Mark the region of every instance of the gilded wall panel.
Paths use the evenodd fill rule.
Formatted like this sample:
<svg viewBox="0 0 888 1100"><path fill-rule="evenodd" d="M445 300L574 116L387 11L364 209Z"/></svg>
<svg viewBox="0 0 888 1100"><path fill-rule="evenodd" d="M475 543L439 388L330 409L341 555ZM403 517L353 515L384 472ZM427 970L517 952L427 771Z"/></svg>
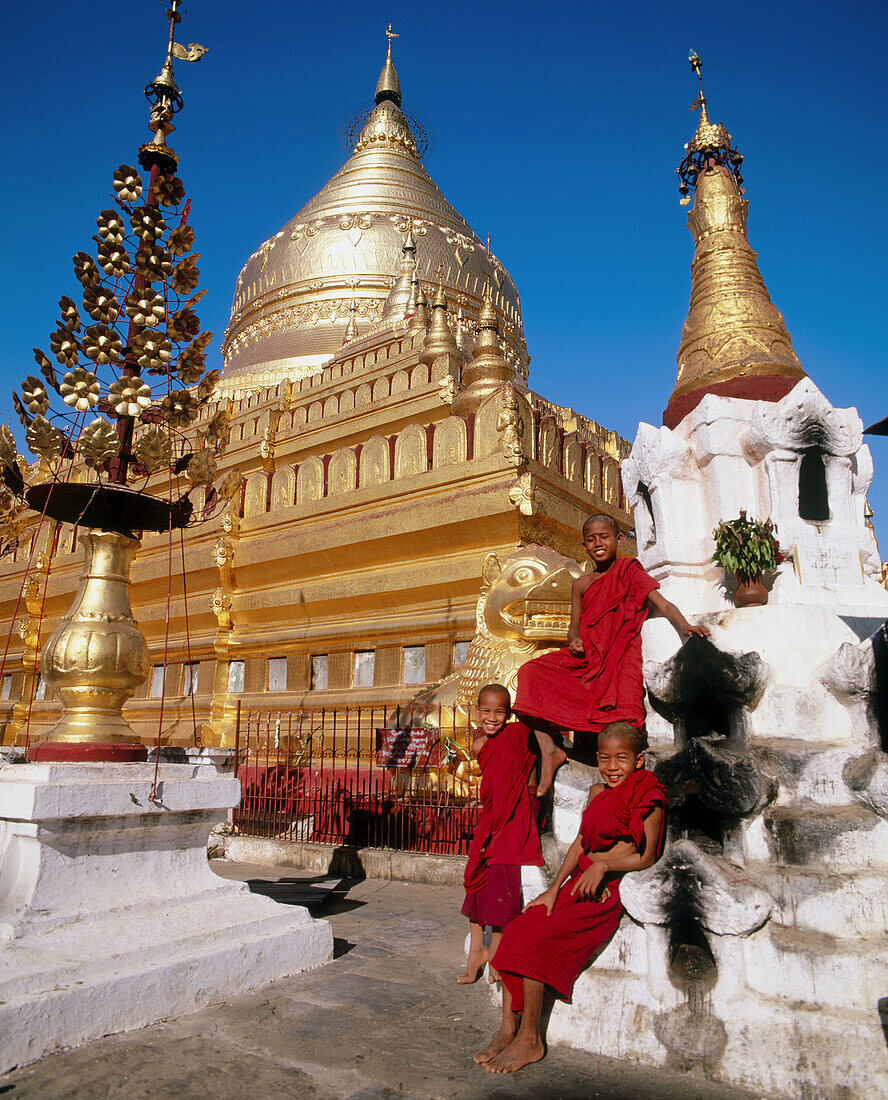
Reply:
<svg viewBox="0 0 888 1100"><path fill-rule="evenodd" d="M267 510L268 476L263 470L249 475L246 479L246 486L244 495L243 512L244 518L265 514Z"/></svg>
<svg viewBox="0 0 888 1100"><path fill-rule="evenodd" d="M585 486L588 492L598 497L602 496L601 456L592 449L588 449L586 457L585 472Z"/></svg>
<svg viewBox="0 0 888 1100"><path fill-rule="evenodd" d="M308 412L307 419L309 423L316 422L323 418L323 404L319 399L318 401L312 402L308 408Z"/></svg>
<svg viewBox="0 0 888 1100"><path fill-rule="evenodd" d="M423 387L429 383L429 367L425 364L420 364L415 367L411 373L410 382L411 389Z"/></svg>
<svg viewBox="0 0 888 1100"><path fill-rule="evenodd" d="M480 407L475 414L474 433L474 458L484 458L499 450L500 442L500 435L497 427L502 406L499 393L494 392Z"/></svg>
<svg viewBox="0 0 888 1100"><path fill-rule="evenodd" d="M581 445L575 434L571 434L565 437L563 444L563 455L562 470L564 477L573 482L583 484L583 458Z"/></svg>
<svg viewBox="0 0 888 1100"><path fill-rule="evenodd" d="M391 480L390 450L388 440L379 436L375 436L366 441L362 449L360 457L360 486L383 483Z"/></svg>
<svg viewBox="0 0 888 1100"><path fill-rule="evenodd" d="M462 417L450 417L434 426L432 457L432 466L436 468L464 462L467 458L467 439L466 424Z"/></svg>
<svg viewBox="0 0 888 1100"><path fill-rule="evenodd" d="M371 387L366 383L362 383L355 392L355 408L365 406L371 403L372 397Z"/></svg>
<svg viewBox="0 0 888 1100"><path fill-rule="evenodd" d="M428 468L427 445L427 438L425 429L420 424L410 424L398 435L395 441L395 478L407 477L418 473L425 472Z"/></svg>
<svg viewBox="0 0 888 1100"><path fill-rule="evenodd" d="M337 415L339 411L339 399L337 395L332 395L324 401L323 412L323 416L325 417Z"/></svg>
<svg viewBox="0 0 888 1100"><path fill-rule="evenodd" d="M381 401L388 397L390 392L388 378L379 378L373 383L372 392L372 402Z"/></svg>
<svg viewBox="0 0 888 1100"><path fill-rule="evenodd" d="M324 494L324 470L322 460L316 456L311 456L299 465L297 473L296 494L296 503L300 504L321 499Z"/></svg>
<svg viewBox="0 0 888 1100"><path fill-rule="evenodd" d="M619 468L615 460L609 457L602 460L602 497L608 504L619 505Z"/></svg>
<svg viewBox="0 0 888 1100"><path fill-rule="evenodd" d="M558 427L554 416L546 415L541 418L538 431L537 459L544 467L560 472L560 461L561 457Z"/></svg>
<svg viewBox="0 0 888 1100"><path fill-rule="evenodd" d="M330 459L328 467L328 485L327 494L329 498L352 490L356 488L357 466L357 459L352 447L344 447L334 452Z"/></svg>
<svg viewBox="0 0 888 1100"><path fill-rule="evenodd" d="M293 467L285 465L278 468L274 473L272 479L270 512L274 512L292 506L295 501L296 477Z"/></svg>
<svg viewBox="0 0 888 1100"><path fill-rule="evenodd" d="M307 421L307 407L304 405L300 405L294 410L293 419L293 426L298 427L305 424Z"/></svg>
<svg viewBox="0 0 888 1100"><path fill-rule="evenodd" d="M348 412L353 410L355 406L355 398L354 391L350 390L346 390L340 395L339 408L340 413Z"/></svg>
<svg viewBox="0 0 888 1100"><path fill-rule="evenodd" d="M409 378L406 370L399 370L392 378L390 391L392 395L405 392L409 389Z"/></svg>

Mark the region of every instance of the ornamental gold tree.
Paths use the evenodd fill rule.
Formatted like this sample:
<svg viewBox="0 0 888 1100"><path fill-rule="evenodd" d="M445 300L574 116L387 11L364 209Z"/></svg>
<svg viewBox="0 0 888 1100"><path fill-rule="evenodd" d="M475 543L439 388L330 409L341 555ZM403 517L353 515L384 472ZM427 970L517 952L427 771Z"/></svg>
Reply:
<svg viewBox="0 0 888 1100"><path fill-rule="evenodd" d="M129 563L141 531L168 531L207 519L239 488L240 474L232 471L216 486L217 460L229 437L225 410L198 426L199 412L217 387L218 371L206 371L206 353L212 334L202 331L196 307L203 295L184 185L177 175L177 156L166 141L182 101L173 73L173 60L198 61L206 49L194 43L185 48L174 40L180 0L170 0L169 42L162 70L144 91L151 106L149 125L153 138L138 149L138 168L123 163L114 171L109 205L98 214L93 247L72 257L78 293L60 297L58 322L49 336L48 349L34 348L37 371L28 375L12 398L29 450L40 460L28 466L18 455L12 430L0 425L0 464L6 489L0 496L0 516L5 540L14 544L33 513L80 527L86 566L73 607L41 652L41 674L60 696L65 712L47 739L70 747L40 758L127 758L125 751L76 753L70 743L110 746L136 741L121 713L122 705L147 675L148 650L129 608Z"/></svg>

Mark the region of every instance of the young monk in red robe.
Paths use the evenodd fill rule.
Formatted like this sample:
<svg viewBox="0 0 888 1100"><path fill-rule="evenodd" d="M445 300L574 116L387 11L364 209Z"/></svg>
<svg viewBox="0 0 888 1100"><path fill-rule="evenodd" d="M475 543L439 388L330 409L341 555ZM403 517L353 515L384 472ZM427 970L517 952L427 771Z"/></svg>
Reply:
<svg viewBox="0 0 888 1100"><path fill-rule="evenodd" d="M547 792L557 769L567 757L554 743L545 728L596 734L611 722L624 721L641 730L644 723L641 630L651 608L659 612L684 636L709 634L707 627L691 625L676 606L657 593L658 584L635 558L617 558L617 551L623 537L615 521L602 513L589 517L583 527L583 546L594 564L594 572L575 579L572 586L572 610L567 646L529 661L519 669L514 712L535 730L542 754L539 796Z"/></svg>
<svg viewBox="0 0 888 1100"><path fill-rule="evenodd" d="M503 980L502 1025L492 1042L473 1058L490 1072L507 1073L542 1058L545 1052L539 1026L544 987L548 987L559 997L568 1001L577 978L592 956L617 930L622 912L618 882L623 873L649 867L660 857L665 835L665 792L653 775L644 769L641 733L623 721L606 727L598 736L597 761L604 782L592 786L578 835L568 851L552 886L527 906L523 914L506 928L493 961Z"/></svg>
<svg viewBox="0 0 888 1100"><path fill-rule="evenodd" d="M536 765L536 757L530 746L532 731L521 722L508 722L511 712L511 697L507 689L498 683L483 687L478 697L478 735L473 743L473 750L482 770L480 796L481 806L469 853L464 879L466 898L461 911L470 920L470 944L466 970L455 979L462 984L476 981L489 957L483 940L485 924L492 926L491 955L496 951L504 927L521 913L521 865L543 865L537 820L538 802L529 784Z"/></svg>

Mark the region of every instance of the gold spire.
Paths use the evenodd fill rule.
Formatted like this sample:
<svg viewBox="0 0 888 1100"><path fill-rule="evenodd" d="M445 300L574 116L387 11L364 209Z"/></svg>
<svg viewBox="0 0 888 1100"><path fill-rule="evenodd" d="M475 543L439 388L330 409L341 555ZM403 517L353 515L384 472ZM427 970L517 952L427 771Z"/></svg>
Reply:
<svg viewBox="0 0 888 1100"><path fill-rule="evenodd" d="M440 280L433 307L432 316L423 344L423 348L420 358L420 362L430 364L440 356L447 355L458 361L460 356L447 318L447 303L442 276Z"/></svg>
<svg viewBox="0 0 888 1100"><path fill-rule="evenodd" d="M792 348L783 318L771 301L746 236L747 202L742 196L738 180L740 155L730 147L730 136L721 124L713 125L706 115L701 81L701 95L693 106L701 108L700 124L679 172L689 188L694 188L694 205L688 216L688 227L695 241L690 304L679 347L677 381L664 414L664 424L672 428L709 393L754 400L781 400L805 374ZM692 53L691 63L699 77L699 59Z"/></svg>
<svg viewBox="0 0 888 1100"><path fill-rule="evenodd" d="M414 273L414 288L411 295L411 299L413 307L411 320L408 328L408 332L416 332L426 329L429 324L428 304L420 282Z"/></svg>
<svg viewBox="0 0 888 1100"><path fill-rule="evenodd" d="M478 331L472 355L472 361L463 369L462 378L465 387L454 400L453 411L455 415L466 415L477 410L484 401L505 383L513 380L514 370L503 357L500 348L497 319L492 299L491 287L488 282L485 292L485 296L478 322Z"/></svg>
<svg viewBox="0 0 888 1100"><path fill-rule="evenodd" d="M416 270L416 244L413 234L412 223L408 223L407 233L402 248L402 257L400 273L385 302L382 315L382 321L402 320L406 314L410 303L413 280Z"/></svg>
<svg viewBox="0 0 888 1100"><path fill-rule="evenodd" d="M350 307L350 315L343 342L343 345L357 338L358 332L356 321L356 303L353 298Z"/></svg>
<svg viewBox="0 0 888 1100"><path fill-rule="evenodd" d="M401 103L401 91L398 76L392 58L391 44L393 39L400 36L393 32L390 22L386 34L388 40L387 57L378 80L375 93L375 101L377 105L386 100L390 100L400 107Z"/></svg>

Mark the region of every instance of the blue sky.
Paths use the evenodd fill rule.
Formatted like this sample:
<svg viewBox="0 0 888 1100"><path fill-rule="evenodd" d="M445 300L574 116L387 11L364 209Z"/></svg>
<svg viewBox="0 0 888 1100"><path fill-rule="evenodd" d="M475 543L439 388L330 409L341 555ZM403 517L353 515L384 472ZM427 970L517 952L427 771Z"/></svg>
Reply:
<svg viewBox="0 0 888 1100"><path fill-rule="evenodd" d="M888 4L807 2L546 4L532 3L341 3L310 0L189 0L178 38L210 47L199 65L176 65L185 103L171 139L193 207L205 297L199 308L204 327L214 330L213 358L217 360L238 270L257 245L278 230L344 161L336 127L357 105L370 100L384 55L387 22L401 35L393 46L406 106L416 107L434 131L435 148L425 165L447 197L508 267L521 293L534 389L633 438L638 420L658 423L675 378L675 355L688 301L692 247L673 172L696 125L688 108L698 89L686 58L691 46L702 56L711 116L726 123L744 157L750 242L804 367L834 405L857 405L866 425L888 414L886 310L886 66ZM34 368L30 348L47 343L60 295L77 291L69 257L90 244L98 211L109 205L111 172L147 138L144 87L161 66L166 25L160 0L43 1L7 11L2 52L6 94L2 219L0 386L5 393ZM874 438L876 477L870 497L884 556L888 556L888 439Z"/></svg>

